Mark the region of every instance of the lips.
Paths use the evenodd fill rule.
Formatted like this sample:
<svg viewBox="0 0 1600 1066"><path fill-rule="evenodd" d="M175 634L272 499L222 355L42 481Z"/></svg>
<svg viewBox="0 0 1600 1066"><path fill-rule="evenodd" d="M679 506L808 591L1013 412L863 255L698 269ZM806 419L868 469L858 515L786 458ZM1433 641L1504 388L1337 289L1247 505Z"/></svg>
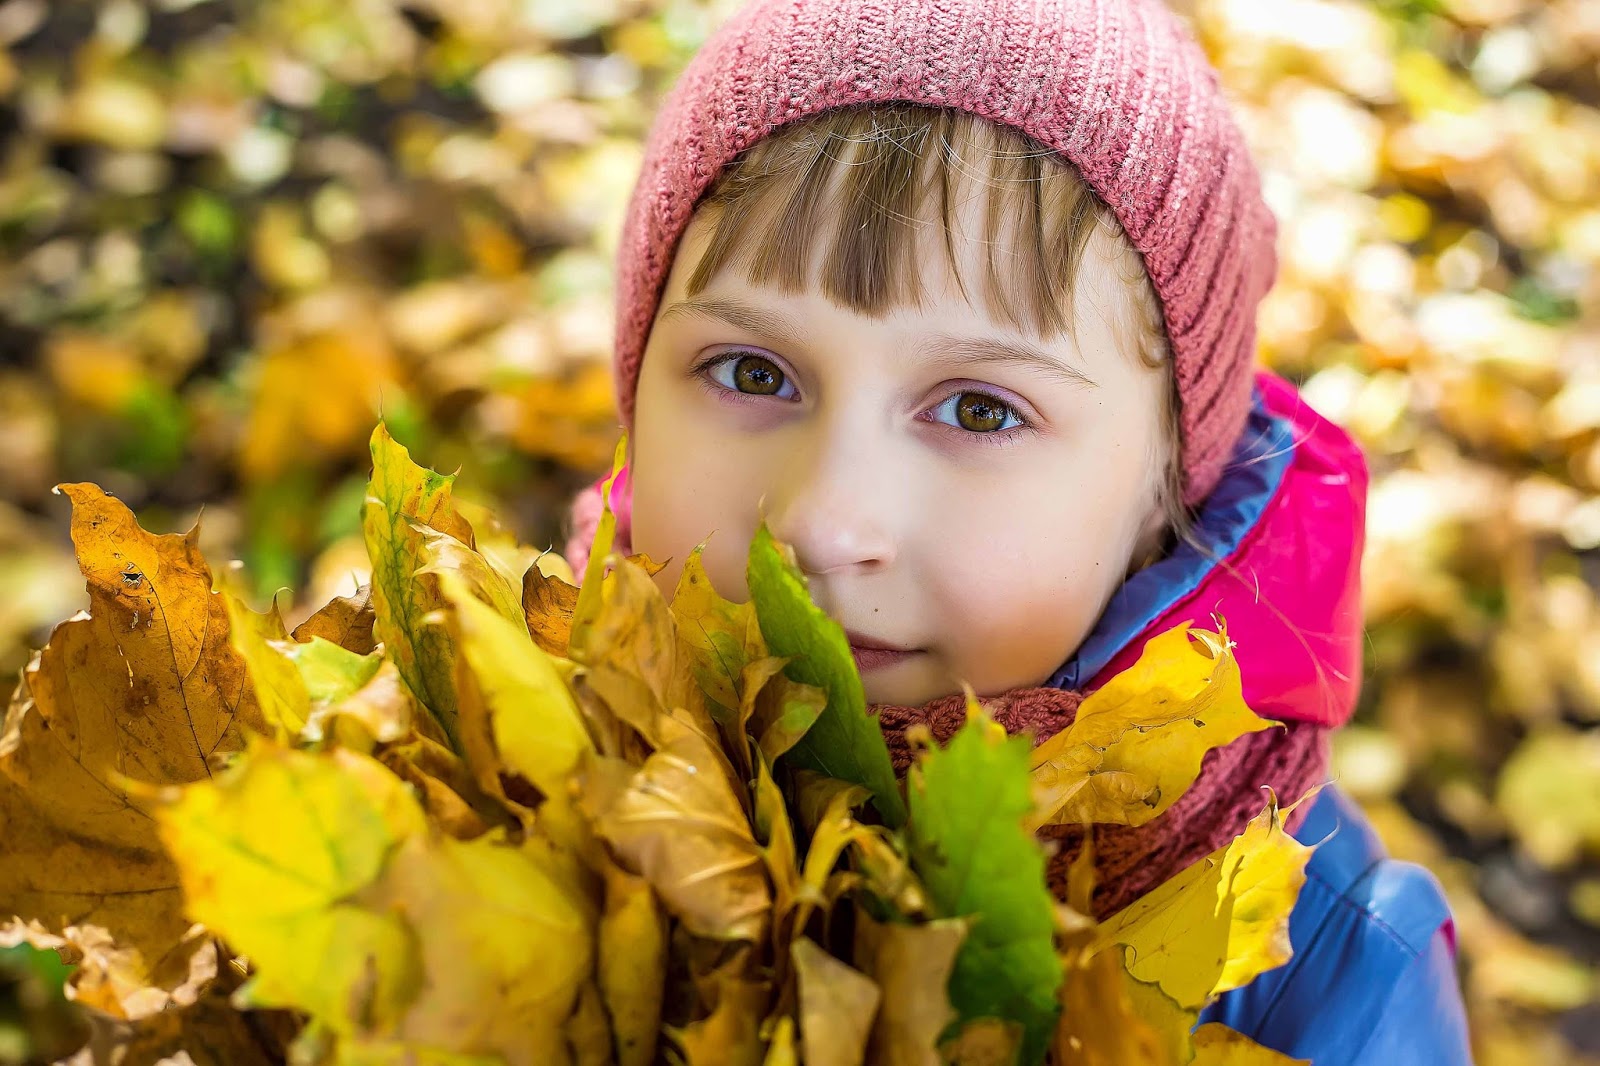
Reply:
<svg viewBox="0 0 1600 1066"><path fill-rule="evenodd" d="M846 635L850 645L850 649L859 671L863 672L885 668L904 661L920 653L919 649L904 647L848 631Z"/></svg>

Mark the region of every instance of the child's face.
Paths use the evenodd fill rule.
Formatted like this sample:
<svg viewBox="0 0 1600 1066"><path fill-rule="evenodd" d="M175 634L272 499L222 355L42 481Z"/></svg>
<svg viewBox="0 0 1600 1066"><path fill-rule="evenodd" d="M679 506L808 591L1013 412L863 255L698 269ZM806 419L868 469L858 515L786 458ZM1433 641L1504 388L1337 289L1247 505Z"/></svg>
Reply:
<svg viewBox="0 0 1600 1066"><path fill-rule="evenodd" d="M868 701L914 705L958 691L964 679L981 695L1042 683L1073 654L1130 568L1130 561L1162 528L1156 492L1163 455L1160 410L1167 375L1122 348L1108 316L1125 314L1126 284L1111 265L1109 239L1099 232L1086 251L1078 284L1079 346L1065 338L1035 343L970 305L947 270L937 226L919 233L927 296L922 311L905 305L880 320L843 309L813 285L799 296L747 283L739 269L723 269L694 301L703 311L676 310L712 227L698 214L681 241L642 361L631 442L632 548L672 562L656 579L670 590L690 549L711 534L703 560L717 590L732 599L747 597L743 565L762 511L776 536L792 544L817 602L856 639L906 650L901 654L856 651ZM933 334L1041 347L1048 366L987 352L933 350ZM968 211L956 235L967 292L982 292L976 214Z"/></svg>

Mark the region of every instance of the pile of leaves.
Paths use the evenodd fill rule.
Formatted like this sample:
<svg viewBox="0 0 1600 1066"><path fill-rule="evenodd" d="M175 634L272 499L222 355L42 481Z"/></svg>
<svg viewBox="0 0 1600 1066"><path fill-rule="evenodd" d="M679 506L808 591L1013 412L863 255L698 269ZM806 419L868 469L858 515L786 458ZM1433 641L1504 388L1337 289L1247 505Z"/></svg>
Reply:
<svg viewBox="0 0 1600 1066"><path fill-rule="evenodd" d="M1274 797L1236 840L1102 922L1089 917L1093 848L1074 861L1066 900L1051 897L1036 828L1047 823L1142 825L1194 783L1204 751L1271 725L1247 709L1227 635L1179 627L1151 641L1137 664L1090 697L1067 729L1038 746L997 726L968 692L968 721L944 747L921 735L909 775L898 781L840 629L813 604L788 549L762 528L749 548L747 604L721 599L692 553L669 602L653 580L655 561L613 554L614 518L604 515L582 583L452 497L452 479L416 465L380 423L362 519L374 580L360 596L333 600L289 633L276 609L260 614L214 583L195 534L147 534L119 501L90 484L62 485L92 609L59 625L25 670L0 732L0 942L59 952L67 995L86 1013L65 1022L41 1009L26 1020L35 1062L78 1052L74 1062L548 1064L1011 1063L1282 1066L1291 1061L1197 1015L1209 1001L1289 959L1287 924L1311 851L1285 833Z"/></svg>

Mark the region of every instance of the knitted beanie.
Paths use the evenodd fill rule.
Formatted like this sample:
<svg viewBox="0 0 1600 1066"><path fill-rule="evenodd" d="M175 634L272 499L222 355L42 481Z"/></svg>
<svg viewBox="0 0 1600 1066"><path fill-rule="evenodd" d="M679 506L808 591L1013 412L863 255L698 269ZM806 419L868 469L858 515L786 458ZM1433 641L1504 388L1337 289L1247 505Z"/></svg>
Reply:
<svg viewBox="0 0 1600 1066"><path fill-rule="evenodd" d="M1250 402L1256 309L1276 275L1276 222L1261 194L1259 177L1208 59L1178 17L1157 0L748 0L699 49L667 96L647 137L642 168L627 208L617 254L615 373L622 422L631 427L639 366L676 249L699 198L740 151L784 125L839 106L899 101L958 109L1015 129L1058 151L1112 211L1141 255L1160 300L1181 402L1184 503L1193 506L1211 493L1242 429Z"/></svg>

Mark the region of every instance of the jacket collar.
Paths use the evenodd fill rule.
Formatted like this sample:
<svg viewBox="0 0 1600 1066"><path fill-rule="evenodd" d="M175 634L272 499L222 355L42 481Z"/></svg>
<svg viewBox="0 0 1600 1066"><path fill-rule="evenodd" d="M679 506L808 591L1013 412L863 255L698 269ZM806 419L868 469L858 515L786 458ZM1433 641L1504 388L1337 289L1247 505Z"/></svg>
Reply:
<svg viewBox="0 0 1600 1066"><path fill-rule="evenodd" d="M1235 643L1248 704L1262 716L1338 725L1350 717L1359 687L1361 669L1360 558L1364 537L1367 468L1359 448L1343 430L1315 413L1286 380L1263 370L1257 374L1249 420L1224 476L1200 510L1192 537L1165 558L1130 577L1114 595L1090 635L1048 682L1050 686L1092 690L1136 660L1147 639L1186 620L1209 629L1224 620Z"/></svg>

